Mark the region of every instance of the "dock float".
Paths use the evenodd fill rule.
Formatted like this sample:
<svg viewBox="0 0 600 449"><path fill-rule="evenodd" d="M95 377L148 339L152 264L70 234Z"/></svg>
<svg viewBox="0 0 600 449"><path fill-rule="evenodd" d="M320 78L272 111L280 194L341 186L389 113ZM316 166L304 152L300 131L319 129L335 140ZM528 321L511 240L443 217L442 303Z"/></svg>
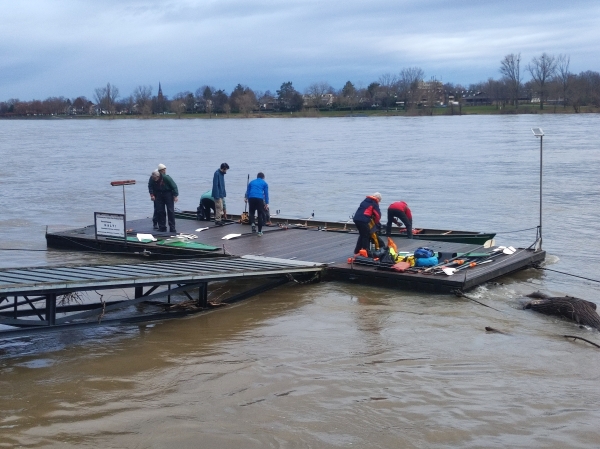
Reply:
<svg viewBox="0 0 600 449"><path fill-rule="evenodd" d="M324 279L333 279L341 281L361 282L440 293L464 291L514 272L540 264L545 258L545 251L519 247L514 254L497 257L490 263L459 271L451 276L387 271L374 267L348 263L357 239L357 233L352 227L309 220L288 221L280 218L277 223L263 228L263 237L252 233L250 226L232 220L224 226L217 226L212 222L180 217L176 222L180 234L197 236L189 244L177 242L176 236L166 233L156 233L152 228L151 218L127 221L128 240L100 239L95 237L94 226L49 234L45 235L49 247L75 250L116 252L141 255L150 258L160 258L187 257L215 259L223 257L253 255L288 260L306 261L326 265ZM452 254L472 252L485 246L469 243L419 240L393 235L393 239L399 251L412 252L417 248L425 246L437 252ZM143 243L134 238L137 233L152 234L160 241Z"/></svg>

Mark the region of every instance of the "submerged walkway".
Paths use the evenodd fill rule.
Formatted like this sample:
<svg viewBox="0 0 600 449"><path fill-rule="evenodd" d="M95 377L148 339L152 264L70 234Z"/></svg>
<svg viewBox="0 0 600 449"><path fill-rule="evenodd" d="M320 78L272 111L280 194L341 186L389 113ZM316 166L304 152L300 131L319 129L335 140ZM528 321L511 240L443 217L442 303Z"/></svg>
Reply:
<svg viewBox="0 0 600 449"><path fill-rule="evenodd" d="M33 328L86 323L85 319L103 317L107 312L125 308L143 302L149 302L167 297L167 302L160 305L169 305L171 294L184 293L190 300L195 311L208 308L208 282L247 278L268 281L263 286L251 289L229 298L228 302L250 296L289 281L289 276L311 273L317 277L324 268L322 264L252 256L221 258L214 260L177 260L131 264L72 266L36 268L0 269L0 324ZM61 305L57 298L80 292L134 288L134 298L122 301L104 302L89 304ZM193 299L190 294L197 292L197 298ZM167 289L155 293L160 286ZM147 314L143 319L150 320Z"/></svg>

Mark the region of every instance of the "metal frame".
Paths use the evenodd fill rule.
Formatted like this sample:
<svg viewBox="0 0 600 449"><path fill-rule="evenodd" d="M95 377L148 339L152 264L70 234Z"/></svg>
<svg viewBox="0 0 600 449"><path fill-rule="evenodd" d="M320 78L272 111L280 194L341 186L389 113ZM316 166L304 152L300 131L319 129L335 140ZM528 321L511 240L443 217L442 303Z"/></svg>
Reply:
<svg viewBox="0 0 600 449"><path fill-rule="evenodd" d="M265 283L223 301L234 302L288 282L287 276L291 274L320 272L326 267L322 264L251 256L238 258L221 258L214 260L191 260L134 264L57 267L0 270L0 324L32 329L44 329L77 325L106 323L105 314L143 302L162 306L171 304L171 294L183 292L193 302L192 294L198 291L194 310L183 314L194 313L205 310L209 307L208 298L209 282L244 278L267 279ZM134 288L134 299L98 303L57 306L57 297L75 292L117 289ZM140 317L119 318L117 322L144 321ZM0 335L15 334L14 330L0 331ZM163 318L174 316L171 312L158 314ZM156 319L157 314L146 314L148 320ZM20 318L37 316L38 320ZM60 317L61 312L70 314ZM156 302L166 297L167 301ZM166 290L155 291L166 286ZM174 315L181 316L181 312Z"/></svg>

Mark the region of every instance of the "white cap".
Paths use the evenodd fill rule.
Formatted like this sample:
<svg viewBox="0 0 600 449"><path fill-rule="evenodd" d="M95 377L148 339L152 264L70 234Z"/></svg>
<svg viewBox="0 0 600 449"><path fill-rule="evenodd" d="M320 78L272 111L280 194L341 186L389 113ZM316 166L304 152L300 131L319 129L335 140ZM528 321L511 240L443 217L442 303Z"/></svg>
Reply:
<svg viewBox="0 0 600 449"><path fill-rule="evenodd" d="M163 164L159 164L157 170L162 170L168 168Z"/></svg>
<svg viewBox="0 0 600 449"><path fill-rule="evenodd" d="M375 193L371 196L375 198L380 202L381 200L381 194L379 192L375 192Z"/></svg>

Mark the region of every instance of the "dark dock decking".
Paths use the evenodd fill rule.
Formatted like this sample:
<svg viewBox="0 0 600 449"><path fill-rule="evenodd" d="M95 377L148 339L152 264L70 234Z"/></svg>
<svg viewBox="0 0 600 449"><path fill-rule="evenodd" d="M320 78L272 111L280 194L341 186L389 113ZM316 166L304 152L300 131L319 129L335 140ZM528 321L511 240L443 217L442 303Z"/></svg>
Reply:
<svg viewBox="0 0 600 449"><path fill-rule="evenodd" d="M94 226L62 232L46 234L47 244L51 247L88 251L92 250L136 253L159 258L190 256L207 258L252 255L327 264L326 277L338 280L366 282L429 291L445 292L469 289L507 274L538 264L545 259L545 252L520 248L512 255L501 255L489 263L459 271L452 275L438 274L401 273L383 270L374 267L348 263L348 258L352 256L357 237L356 232L341 232L343 225L337 224L336 229L332 230L322 224L312 226L312 221L305 221L306 226L299 224L286 226L281 224L263 228L264 236L260 237L251 233L250 226L233 222L219 228L211 222L179 218L177 222L178 232L198 236L192 242L202 243L210 248L194 248L178 247L155 243L143 243L111 239L95 239ZM394 237L398 250L411 252L422 245L445 254L464 253L483 248L472 244L419 240ZM151 219L127 221L127 228L132 230L127 234L133 236L137 233L153 234L158 239L171 237L168 233L153 232ZM228 234L242 234L229 240L221 239ZM205 227L210 228L202 231L196 230Z"/></svg>

